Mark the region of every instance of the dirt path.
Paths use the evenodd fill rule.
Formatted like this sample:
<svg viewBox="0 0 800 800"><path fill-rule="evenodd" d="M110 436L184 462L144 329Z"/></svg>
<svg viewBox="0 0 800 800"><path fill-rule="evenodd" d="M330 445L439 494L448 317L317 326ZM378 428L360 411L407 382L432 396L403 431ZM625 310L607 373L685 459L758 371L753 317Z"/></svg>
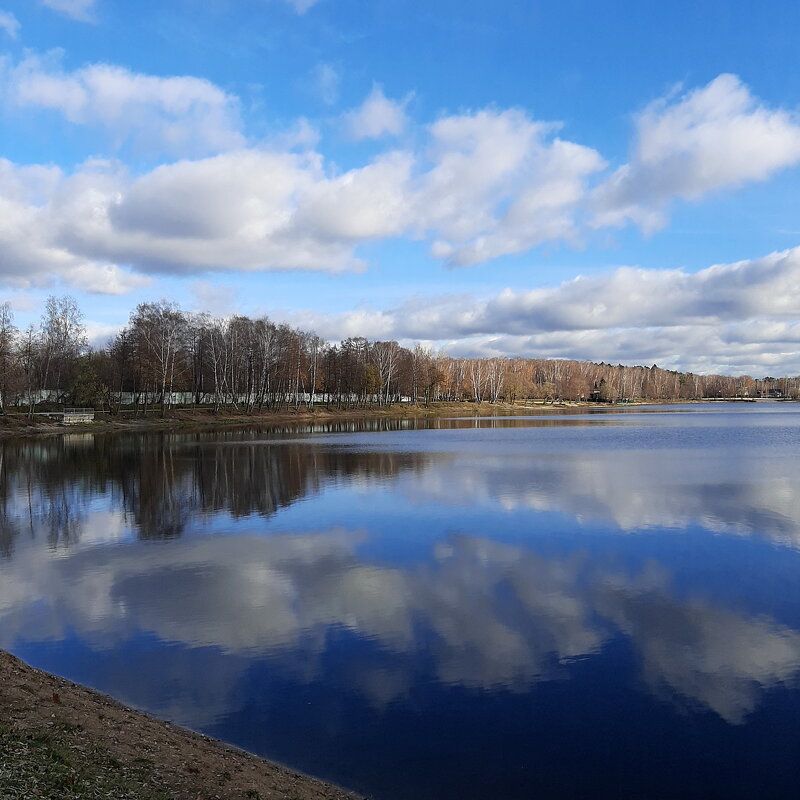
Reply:
<svg viewBox="0 0 800 800"><path fill-rule="evenodd" d="M354 800L355 795L228 746L126 708L106 696L32 668L7 653L0 651L0 799L5 800L74 800L86 798L116 800Z"/></svg>

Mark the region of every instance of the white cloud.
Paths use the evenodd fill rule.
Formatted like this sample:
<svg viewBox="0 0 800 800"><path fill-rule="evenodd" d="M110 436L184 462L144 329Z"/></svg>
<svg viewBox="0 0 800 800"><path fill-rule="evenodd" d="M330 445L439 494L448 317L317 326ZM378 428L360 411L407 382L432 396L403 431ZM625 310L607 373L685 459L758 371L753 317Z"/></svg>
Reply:
<svg viewBox="0 0 800 800"><path fill-rule="evenodd" d="M78 175L61 211L68 222L64 229L72 248L99 257L137 264L140 269L184 273L218 269L250 270L265 269L302 269L336 271L358 268L361 264L353 257L353 243L347 230L336 230L335 224L319 229L298 223L305 202L327 184L318 156L246 150L199 161L165 165L135 180L114 182L101 186ZM87 206L97 211L86 215Z"/></svg>
<svg viewBox="0 0 800 800"><path fill-rule="evenodd" d="M293 228L299 232L313 231L315 236L337 240L348 240L356 242L399 235L407 229L412 215L409 186L413 161L409 155L399 152L381 157L365 167L352 170L338 177L318 182L310 189L293 221Z"/></svg>
<svg viewBox="0 0 800 800"><path fill-rule="evenodd" d="M6 31L4 32L13 39L17 38L21 27L19 22L13 13L6 11L0 10L0 30Z"/></svg>
<svg viewBox="0 0 800 800"><path fill-rule="evenodd" d="M10 301L12 309L16 312L36 312L41 306L41 298L37 296L37 293L23 290L5 291L5 299Z"/></svg>
<svg viewBox="0 0 800 800"><path fill-rule="evenodd" d="M245 270L295 269L337 271L363 268L353 251L361 242L402 233L410 215L406 190L412 161L403 153L389 154L362 168L328 178L321 158L315 153L300 154L262 150L241 150L205 159L168 164L135 178L114 162L89 161L70 177L53 168L17 168L5 161L6 182L0 169L0 201L6 212L0 224L0 238L5 234L6 249L0 264L0 275L9 283L29 285L53 272L82 286L92 283L89 265L128 264L140 271L189 274L218 269ZM115 282L103 281L104 286L123 286L121 273Z"/></svg>
<svg viewBox="0 0 800 800"><path fill-rule="evenodd" d="M105 64L90 65L71 72L62 71L52 56L46 59L30 56L7 72L5 92L9 103L21 108L57 111L73 124L98 127L110 133L117 147L129 142L140 149L186 156L197 155L240 147L244 142L239 123L238 100L206 80L193 77L161 77L136 73L123 68Z"/></svg>
<svg viewBox="0 0 800 800"><path fill-rule="evenodd" d="M344 119L345 128L349 136L354 140L371 139L377 139L387 136L397 136L403 132L408 122L405 111L405 107L410 100L410 96L400 102L388 99L384 94L380 86L374 85L370 94L359 107L345 114Z"/></svg>
<svg viewBox="0 0 800 800"><path fill-rule="evenodd" d="M42 4L77 21L86 22L94 22L94 11L96 0L41 0Z"/></svg>
<svg viewBox="0 0 800 800"><path fill-rule="evenodd" d="M414 297L395 309L359 310L337 315L300 314L290 317L297 323L314 329L326 338L338 339L357 334L380 339L424 340L442 343L452 355L522 355L642 363L702 372L768 372L777 366L783 372L800 372L800 322L796 321L800 300L800 247L748 261L713 266L692 274L679 270L647 270L625 267L589 277L577 277L554 288L519 291L506 290L484 301L461 295L424 299Z"/></svg>
<svg viewBox="0 0 800 800"><path fill-rule="evenodd" d="M104 348L119 333L123 326L87 322L86 327L86 336L90 346L96 349ZM116 530L113 528L102 528L101 531L94 531L94 540L101 540L105 537L120 538L119 526L115 526ZM82 534L82 542L86 543L87 537Z"/></svg>
<svg viewBox="0 0 800 800"><path fill-rule="evenodd" d="M158 78L98 64L67 73L55 61L32 56L5 71L7 101L18 107L56 110L75 124L101 126L123 143L181 153L185 157L136 176L117 163L96 161L79 166L69 177L50 167L7 167L0 175L6 246L0 270L7 284L32 285L49 271L85 286L92 270L130 267L105 284L120 292L133 285L133 273L195 274L213 270L351 270L365 267L357 250L363 243L400 236L428 240L435 256L456 267L525 251L546 242L579 243L592 208L594 225L652 220L672 197L696 198L716 187L762 178L794 159L795 124L788 112L765 110L736 79L726 75L679 100L663 100L641 114L635 157L593 191L590 183L605 166L599 152L559 137L557 125L534 120L523 111L488 109L442 117L427 128L420 148L388 151L344 172L313 149L320 134L305 120L259 147L246 147L238 126L238 99L197 78ZM444 299L394 311L370 312L362 333L455 341L454 347L487 349L545 346L543 339L562 332L566 350L587 349L599 330L625 329L613 335L622 340L630 330L670 328L661 341L678 343L676 329L791 314L796 291L794 253L766 260L719 267L692 276L680 271L623 269L595 278L580 278L556 289L505 293L485 302ZM399 109L376 88L367 103L348 117L362 136L400 130ZM319 320L325 330L354 330L356 317Z"/></svg>
<svg viewBox="0 0 800 800"><path fill-rule="evenodd" d="M92 259L78 254L56 239L56 220L52 214L51 198L57 194L64 181L61 171L54 167L18 167L0 158L0 281L12 287L50 286L57 278L74 287L101 294L121 294L150 283L150 278L129 272L103 259Z"/></svg>
<svg viewBox="0 0 800 800"><path fill-rule="evenodd" d="M743 321L762 316L791 318L796 316L800 297L800 247L754 260L710 267L692 274L679 270L648 270L626 267L592 277L578 277L555 288L519 293L505 291L487 304L480 316L470 323L495 332L501 322L504 332L517 333L559 330L590 330L629 327L658 327L692 324L714 324Z"/></svg>
<svg viewBox="0 0 800 800"><path fill-rule="evenodd" d="M652 103L637 118L637 139L630 162L617 170L593 193L594 226L619 226L630 220L648 231L665 225L665 207L675 198L695 200L712 191L738 186L745 182L764 180L779 170L800 163L800 120L796 114L782 109L771 109L760 103L736 75L722 74L705 86L677 98L665 98Z"/></svg>
<svg viewBox="0 0 800 800"><path fill-rule="evenodd" d="M114 264L85 262L64 273L63 278L72 286L89 293L109 295L122 295L127 294L134 290L152 285L153 281L151 277L129 272Z"/></svg>
<svg viewBox="0 0 800 800"><path fill-rule="evenodd" d="M761 326L770 327L769 321L756 320L718 328L713 325L680 326L665 328L628 328L620 330L604 330L570 331L536 334L530 336L497 334L439 341L444 350L456 356L523 356L543 358L566 358L633 365L655 363L664 368L704 374L797 375L800 371L800 325L786 326L782 341L761 337Z"/></svg>
<svg viewBox="0 0 800 800"><path fill-rule="evenodd" d="M485 111L442 118L431 127L430 170L420 178L417 225L421 229L435 232L433 254L457 266L472 264L507 254L522 252L545 241L577 239L575 216L585 196L587 178L604 167L604 163L597 151L551 136L555 126L531 120L523 111Z"/></svg>

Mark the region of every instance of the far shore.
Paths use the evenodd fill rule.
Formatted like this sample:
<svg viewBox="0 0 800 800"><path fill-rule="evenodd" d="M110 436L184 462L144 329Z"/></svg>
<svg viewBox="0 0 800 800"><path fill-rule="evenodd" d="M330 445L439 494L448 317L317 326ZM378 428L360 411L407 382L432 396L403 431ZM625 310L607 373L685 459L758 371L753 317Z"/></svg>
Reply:
<svg viewBox="0 0 800 800"><path fill-rule="evenodd" d="M582 401L519 400L515 402L435 401L428 405L405 403L338 408L321 404L252 413L227 408L215 412L209 408L169 408L163 416L159 408L150 408L145 414L124 410L120 414L98 411L94 422L67 425L39 413L31 420L26 413L15 411L0 415L0 438L40 436L82 432L209 430L228 428L267 428L296 424L334 422L348 420L401 419L418 419L449 416L462 417L521 416L564 409L597 408L611 409L638 406L711 403L715 402L760 403L791 402L773 398L708 398L701 400L637 400L621 403Z"/></svg>
<svg viewBox="0 0 800 800"><path fill-rule="evenodd" d="M105 797L117 800L343 800L356 800L358 795L126 707L104 695L32 667L0 649L0 797L71 799Z"/></svg>
<svg viewBox="0 0 800 800"><path fill-rule="evenodd" d="M306 406L250 414L226 408L216 413L211 410L183 408L168 410L163 417L159 409L149 410L146 415L127 412L117 415L104 412L98 413L94 422L68 425L55 421L39 414L31 420L23 413L10 413L0 416L0 437L21 437L80 432L147 431L193 429L197 430L230 427L271 427L297 423L333 422L347 420L419 418L449 416L479 416L520 415L567 408L592 407L609 407L608 403L573 402L550 402L526 400L514 403L500 402L434 402L429 405L408 403L346 408L329 407L324 405Z"/></svg>

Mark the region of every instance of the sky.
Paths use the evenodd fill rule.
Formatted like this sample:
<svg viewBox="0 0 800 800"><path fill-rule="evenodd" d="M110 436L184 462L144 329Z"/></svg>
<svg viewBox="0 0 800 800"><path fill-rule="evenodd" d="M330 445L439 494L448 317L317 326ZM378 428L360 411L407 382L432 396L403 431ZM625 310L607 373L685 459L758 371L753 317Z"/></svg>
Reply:
<svg viewBox="0 0 800 800"><path fill-rule="evenodd" d="M0 0L0 301L10 301L19 327L37 321L47 295L72 294L83 310L91 342L100 345L124 325L138 303L166 298L188 311L271 317L336 341L351 335L418 343L459 356L525 356L645 364L696 372L779 376L800 373L800 73L795 67L800 5L789 0L674 0L670 3L578 0L149 0Z"/></svg>

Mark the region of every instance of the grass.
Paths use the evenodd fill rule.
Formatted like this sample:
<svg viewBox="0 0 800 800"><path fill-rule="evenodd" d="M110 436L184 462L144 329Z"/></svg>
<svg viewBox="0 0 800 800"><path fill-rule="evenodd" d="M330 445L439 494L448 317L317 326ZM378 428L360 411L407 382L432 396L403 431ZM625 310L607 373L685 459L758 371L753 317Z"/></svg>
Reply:
<svg viewBox="0 0 800 800"><path fill-rule="evenodd" d="M106 751L86 744L80 736L80 726L54 726L53 731L25 734L0 725L0 799L5 800L141 800L169 800L169 795L153 785L146 760L138 761L126 768Z"/></svg>

